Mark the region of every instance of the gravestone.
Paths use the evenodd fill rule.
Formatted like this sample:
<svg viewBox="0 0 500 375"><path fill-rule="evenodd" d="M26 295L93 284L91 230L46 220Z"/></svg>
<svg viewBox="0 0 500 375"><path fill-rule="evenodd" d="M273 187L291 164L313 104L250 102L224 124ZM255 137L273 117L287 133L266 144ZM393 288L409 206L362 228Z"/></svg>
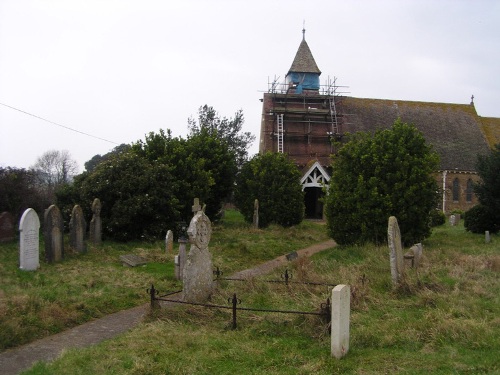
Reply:
<svg viewBox="0 0 500 375"><path fill-rule="evenodd" d="M392 280L393 284L398 284L401 280L404 274L404 263L402 249L402 244L400 231L396 217L392 216L388 220L388 244L390 252L390 260L391 272Z"/></svg>
<svg viewBox="0 0 500 375"><path fill-rule="evenodd" d="M168 230L165 239L165 243L166 253L168 254L173 252L173 232L170 230Z"/></svg>
<svg viewBox="0 0 500 375"><path fill-rule="evenodd" d="M87 251L85 239L86 229L86 222L81 208L79 205L75 205L72 211L70 222L69 224L70 228L70 246L79 253L83 253Z"/></svg>
<svg viewBox="0 0 500 375"><path fill-rule="evenodd" d="M485 243L490 243L491 240L490 233L489 231L485 231Z"/></svg>
<svg viewBox="0 0 500 375"><path fill-rule="evenodd" d="M449 219L451 227L452 226L456 226L457 224L456 220L456 216L454 215L450 215Z"/></svg>
<svg viewBox="0 0 500 375"><path fill-rule="evenodd" d="M47 209L45 210L44 219L45 253L45 258L48 263L58 262L62 260L64 256L63 237L63 219L59 209L56 205L52 205Z"/></svg>
<svg viewBox="0 0 500 375"><path fill-rule="evenodd" d="M123 266L135 267L139 266L144 265L148 262L147 261L146 259L140 256L133 254L125 254L127 255L122 255L119 257L122 262Z"/></svg>
<svg viewBox="0 0 500 375"><path fill-rule="evenodd" d="M199 201L199 198L194 198L194 204L193 202L192 210L193 214L195 214L200 211L202 210L202 208Z"/></svg>
<svg viewBox="0 0 500 375"><path fill-rule="evenodd" d="M12 215L8 212L2 212L0 215L0 242L5 242L13 240L15 237L14 223L14 219Z"/></svg>
<svg viewBox="0 0 500 375"><path fill-rule="evenodd" d="M256 229L260 228L259 227L259 203L258 199L255 199L254 203L253 222L253 227Z"/></svg>
<svg viewBox="0 0 500 375"><path fill-rule="evenodd" d="M422 243L418 243L409 248L411 249L404 255L404 259L406 260L410 260L410 266L413 268L418 268L422 256L423 248Z"/></svg>
<svg viewBox="0 0 500 375"><path fill-rule="evenodd" d="M213 291L213 273L211 255L208 248L211 235L211 223L208 217L203 211L198 211L192 219L187 232L189 236L190 248L182 273L183 287L183 300L187 302L203 303L207 301Z"/></svg>
<svg viewBox="0 0 500 375"><path fill-rule="evenodd" d="M29 207L23 214L20 220L19 228L20 234L20 248L19 259L20 269L27 271L37 270L39 267L39 233L40 223L39 218L35 210Z"/></svg>
<svg viewBox="0 0 500 375"><path fill-rule="evenodd" d="M101 203L99 199L95 198L91 206L93 214L90 224L89 233L89 238L90 242L97 246L101 245L102 239L102 227L100 214L101 210Z"/></svg>
<svg viewBox="0 0 500 375"><path fill-rule="evenodd" d="M347 285L336 285L332 291L332 295L331 306L332 310L331 317L331 353L335 358L339 359L345 356L349 350L350 336L350 287Z"/></svg>

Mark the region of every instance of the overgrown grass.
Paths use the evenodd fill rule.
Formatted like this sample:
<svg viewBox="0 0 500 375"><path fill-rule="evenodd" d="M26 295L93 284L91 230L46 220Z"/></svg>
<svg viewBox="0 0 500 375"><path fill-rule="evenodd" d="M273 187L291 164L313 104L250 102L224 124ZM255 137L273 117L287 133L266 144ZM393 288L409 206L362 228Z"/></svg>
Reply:
<svg viewBox="0 0 500 375"><path fill-rule="evenodd" d="M484 244L484 237L465 232L463 228L446 226L435 228L434 234L424 244L424 258L418 271L410 269L400 287L394 288L391 283L388 251L387 247L366 246L337 248L317 254L311 260L298 260L289 264L295 281L307 280L350 284L351 288L351 341L349 354L342 361L330 357L330 339L324 322L316 316L238 312L238 330L229 330L231 315L225 310L179 306L155 312L140 326L117 338L83 350L71 350L51 364L38 364L26 374L235 374L386 374L390 373L419 374L500 374L500 252L496 235L490 244ZM291 309L315 311L330 292L330 288L320 286L280 285L265 283L255 279L248 283L222 282L212 302L221 304L235 291L244 306ZM281 269L264 279L280 278ZM267 231L261 231L261 237L267 236Z"/></svg>
<svg viewBox="0 0 500 375"><path fill-rule="evenodd" d="M131 242L127 243L106 242L99 248L90 246L88 253L83 255L67 252L63 262L51 265L44 262L43 241L40 245L41 268L34 273L18 270L18 241L0 245L0 350L26 343L38 338L53 334L95 318L147 302L146 288L154 283L155 287L163 291L181 290L181 284L174 279L173 254L166 254L163 241L152 243ZM306 222L294 228L275 227L263 230L250 229L237 211L228 210L222 225L214 226L210 246L215 262L227 274L326 239L323 227ZM148 260L147 265L134 268L123 267L118 256L129 253L140 255Z"/></svg>

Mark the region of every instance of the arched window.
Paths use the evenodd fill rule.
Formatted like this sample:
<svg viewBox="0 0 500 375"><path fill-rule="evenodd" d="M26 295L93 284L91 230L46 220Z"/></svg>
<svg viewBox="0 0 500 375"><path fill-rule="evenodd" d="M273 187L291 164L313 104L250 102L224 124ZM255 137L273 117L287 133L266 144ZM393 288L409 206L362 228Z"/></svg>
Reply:
<svg viewBox="0 0 500 375"><path fill-rule="evenodd" d="M470 203L471 201L472 203L473 191L473 183L471 179L468 179L467 183L466 192L466 202Z"/></svg>
<svg viewBox="0 0 500 375"><path fill-rule="evenodd" d="M459 182L458 178L455 178L453 182L453 188L452 193L454 203L459 201L460 189Z"/></svg>

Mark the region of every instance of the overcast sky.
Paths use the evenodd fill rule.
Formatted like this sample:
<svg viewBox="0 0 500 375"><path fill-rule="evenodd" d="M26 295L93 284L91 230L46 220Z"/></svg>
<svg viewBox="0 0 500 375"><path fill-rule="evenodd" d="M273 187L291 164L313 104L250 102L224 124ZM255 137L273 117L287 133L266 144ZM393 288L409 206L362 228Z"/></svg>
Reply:
<svg viewBox="0 0 500 375"><path fill-rule="evenodd" d="M315 0L244 0L157 0L0 0L0 166L27 168L33 165L38 157L48 150L68 150L83 172L83 164L97 154L105 154L118 144L135 142L160 129L171 129L174 136L187 136L187 118L196 116L199 107L206 104L214 107L221 116L231 117L241 108L245 117L244 130L255 134L257 139L250 152L257 153L261 111L260 99L274 77L284 77L290 67L301 40L304 20L307 42L321 71L321 84L337 76L337 84L347 86L349 95L356 97L458 103L469 103L472 94L479 116L500 118L500 1L418 0L373 1Z"/></svg>

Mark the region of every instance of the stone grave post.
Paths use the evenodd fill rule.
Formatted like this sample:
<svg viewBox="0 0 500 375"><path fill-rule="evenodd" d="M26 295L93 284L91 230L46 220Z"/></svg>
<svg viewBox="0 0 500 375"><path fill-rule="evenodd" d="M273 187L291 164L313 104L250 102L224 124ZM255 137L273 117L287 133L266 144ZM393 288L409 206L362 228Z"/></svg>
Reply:
<svg viewBox="0 0 500 375"><path fill-rule="evenodd" d="M87 225L84 216L82 209L79 205L75 205L72 211L70 222L69 224L70 228L70 246L79 253L83 253L87 251L87 248L85 240L86 230Z"/></svg>
<svg viewBox="0 0 500 375"><path fill-rule="evenodd" d="M57 262L61 261L64 257L63 234L63 219L59 208L55 205L51 205L45 212L44 216L45 252L45 258L48 263Z"/></svg>
<svg viewBox="0 0 500 375"><path fill-rule="evenodd" d="M331 319L331 353L335 358L339 359L345 356L349 350L350 334L350 287L347 285L337 285L332 291L332 295L331 306L332 310Z"/></svg>
<svg viewBox="0 0 500 375"><path fill-rule="evenodd" d="M12 215L8 212L2 212L0 215L0 242L5 242L13 240L15 237L14 223L14 219Z"/></svg>
<svg viewBox="0 0 500 375"><path fill-rule="evenodd" d="M173 232L170 230L168 230L166 234L165 240L165 244L166 254L172 253L173 249Z"/></svg>
<svg viewBox="0 0 500 375"><path fill-rule="evenodd" d="M100 215L101 209L101 203L99 199L95 198L91 206L93 214L90 224L89 233L90 240L94 245L99 246L102 241L102 227Z"/></svg>
<svg viewBox="0 0 500 375"><path fill-rule="evenodd" d="M39 269L39 233L40 223L39 218L35 210L29 207L23 214L20 220L19 226L20 234L20 248L19 259L20 269L26 271L31 271Z"/></svg>
<svg viewBox="0 0 500 375"><path fill-rule="evenodd" d="M193 218L188 228L189 241L191 245L182 273L183 287L183 301L190 302L202 303L207 301L213 291L213 273L211 255L208 248L211 235L211 223L208 217L203 211L198 211Z"/></svg>
<svg viewBox="0 0 500 375"><path fill-rule="evenodd" d="M260 228L259 227L259 203L258 199L255 199L254 204L253 223L253 227L256 229Z"/></svg>
<svg viewBox="0 0 500 375"><path fill-rule="evenodd" d="M489 231L485 231L485 243L490 243L491 240L490 233Z"/></svg>
<svg viewBox="0 0 500 375"><path fill-rule="evenodd" d="M402 244L400 231L396 217L390 216L388 224L388 244L390 252L390 260L392 281L394 285L398 284L401 280L404 275L404 263L402 249Z"/></svg>

